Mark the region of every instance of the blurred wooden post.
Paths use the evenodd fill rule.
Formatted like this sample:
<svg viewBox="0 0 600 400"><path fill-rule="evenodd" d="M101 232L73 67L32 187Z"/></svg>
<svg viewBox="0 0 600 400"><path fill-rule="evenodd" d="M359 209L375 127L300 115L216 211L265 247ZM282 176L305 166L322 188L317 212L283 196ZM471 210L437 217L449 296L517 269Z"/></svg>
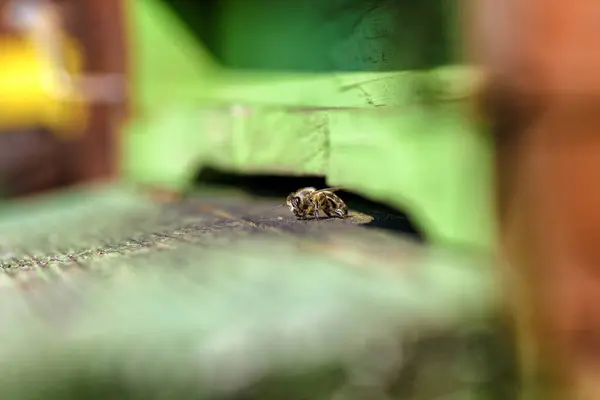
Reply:
<svg viewBox="0 0 600 400"><path fill-rule="evenodd" d="M70 32L82 42L87 62L87 72L93 74L122 75L125 79L128 75L127 7L129 0L60 0L67 9ZM128 109L128 103L124 102L119 104L93 104L92 109L92 120L83 140L69 146L66 150L71 161L69 179L73 182L85 182L100 179L114 178L118 172L119 158L119 137Z"/></svg>
<svg viewBox="0 0 600 400"><path fill-rule="evenodd" d="M484 111L490 119L496 143L497 183L497 206L502 249L516 278L512 283L514 310L523 351L525 372L547 372L554 388L541 398L600 399L600 50L600 1L591 0L471 0L468 9L470 56L484 67L488 78L481 96Z"/></svg>

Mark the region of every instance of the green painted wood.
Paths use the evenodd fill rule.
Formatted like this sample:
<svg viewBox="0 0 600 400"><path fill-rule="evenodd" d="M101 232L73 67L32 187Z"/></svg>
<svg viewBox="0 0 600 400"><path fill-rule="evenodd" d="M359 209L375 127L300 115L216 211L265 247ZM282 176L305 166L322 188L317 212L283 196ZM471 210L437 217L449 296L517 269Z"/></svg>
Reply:
<svg viewBox="0 0 600 400"><path fill-rule="evenodd" d="M311 72L369 71L391 71L429 69L453 62L453 51L450 27L455 21L447 16L449 1L425 0L416 3L409 0L390 1L382 0L339 0L333 1L303 0L293 3L270 0L221 0L219 19L216 28L217 56L226 67L237 69L280 70Z"/></svg>
<svg viewBox="0 0 600 400"><path fill-rule="evenodd" d="M410 213L435 243L448 242L487 247L493 243L493 221L491 209L491 144L481 129L468 119L469 101L478 72L461 65L442 65L426 70L342 72L303 73L227 70L199 57L191 58L161 57L161 46L150 46L160 29L181 54L206 54L200 43L174 18L151 19L148 15L168 15L170 11L153 0L142 0L137 3L131 30L142 44L139 60L142 105L140 114L130 125L124 140L124 172L130 179L178 188L187 187L200 168L212 166L242 173L267 173L326 176L330 184L342 184L370 198L387 202ZM164 73L166 64L175 72L178 64L189 64L198 70L196 76ZM273 29L284 29L279 21Z"/></svg>

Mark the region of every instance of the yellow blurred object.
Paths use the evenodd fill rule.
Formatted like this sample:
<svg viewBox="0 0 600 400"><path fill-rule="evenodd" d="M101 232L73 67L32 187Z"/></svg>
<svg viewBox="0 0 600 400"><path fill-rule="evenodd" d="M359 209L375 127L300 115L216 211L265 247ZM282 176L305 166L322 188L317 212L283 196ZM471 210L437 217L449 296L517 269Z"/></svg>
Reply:
<svg viewBox="0 0 600 400"><path fill-rule="evenodd" d="M74 78L80 75L83 67L83 60L75 43L65 39L63 67L67 70L57 70L56 65L40 49L39 45L29 37L0 37L0 131L31 126L43 126L62 138L71 138L83 131L87 123L88 111L86 102L80 88L73 84Z"/></svg>

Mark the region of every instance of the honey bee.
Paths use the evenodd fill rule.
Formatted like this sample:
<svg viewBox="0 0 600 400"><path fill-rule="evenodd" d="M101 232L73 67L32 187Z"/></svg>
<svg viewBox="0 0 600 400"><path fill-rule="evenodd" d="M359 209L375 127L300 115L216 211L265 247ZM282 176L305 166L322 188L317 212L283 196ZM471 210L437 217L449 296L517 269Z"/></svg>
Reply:
<svg viewBox="0 0 600 400"><path fill-rule="evenodd" d="M290 194L286 200L286 204L292 213L299 219L305 219L311 216L318 219L322 216L344 218L348 216L348 207L334 192L342 188L327 188L318 190L313 187L306 187Z"/></svg>

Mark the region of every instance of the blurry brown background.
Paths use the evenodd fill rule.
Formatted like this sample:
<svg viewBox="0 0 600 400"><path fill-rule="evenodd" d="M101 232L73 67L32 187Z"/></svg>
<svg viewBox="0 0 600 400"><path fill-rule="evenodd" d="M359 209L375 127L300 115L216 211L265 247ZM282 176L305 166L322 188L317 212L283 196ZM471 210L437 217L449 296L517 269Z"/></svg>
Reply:
<svg viewBox="0 0 600 400"><path fill-rule="evenodd" d="M32 128L0 133L0 180L4 193L13 196L20 196L72 184L110 177L115 174L118 161L116 136L126 111L126 104L98 104L92 106L90 123L84 135L72 142L62 142L43 129ZM77 39L84 50L85 65L86 71L95 74L113 73L125 74L127 66L125 28L126 2L119 0L53 0L64 12L66 28L73 37ZM4 22L0 22L0 35L15 35ZM0 9L3 10L9 0L0 0Z"/></svg>
<svg viewBox="0 0 600 400"><path fill-rule="evenodd" d="M472 0L469 21L473 29L467 36L474 59L483 65L489 77L484 98L495 141L498 217L502 250L514 270L511 292L521 343L525 372L534 375L542 371L552 377L552 381L568 389L568 395L555 390L540 397L544 399L600 399L600 226L600 86L600 54L596 50L600 37L600 3L595 0L574 0L568 3L557 0Z"/></svg>

